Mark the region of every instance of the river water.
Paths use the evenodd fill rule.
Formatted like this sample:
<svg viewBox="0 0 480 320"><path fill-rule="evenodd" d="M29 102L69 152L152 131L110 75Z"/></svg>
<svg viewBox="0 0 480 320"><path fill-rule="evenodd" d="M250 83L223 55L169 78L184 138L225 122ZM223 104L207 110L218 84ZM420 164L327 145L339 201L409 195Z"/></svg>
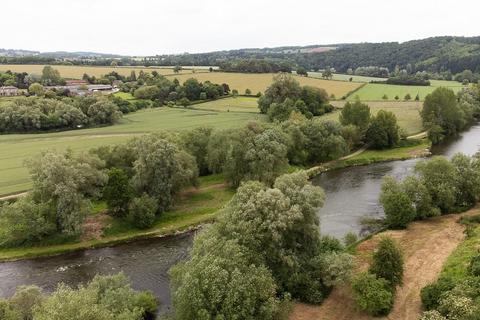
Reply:
<svg viewBox="0 0 480 320"><path fill-rule="evenodd" d="M186 257L192 244L193 234L185 234L172 237L142 240L107 248L92 249L54 257L0 263L0 297L10 296L18 285L35 284L50 292L61 282L71 285L75 285L89 281L97 274L114 274L122 271L130 278L135 289L153 291L161 302L160 312L168 311L170 304L170 295L168 277L169 268ZM322 234L329 234L341 238L349 231L362 234L366 231L358 220L365 216L376 218L381 217L383 213L378 201L381 181L386 174L401 178L412 173L415 165L420 159L382 163L331 171L314 178L313 183L324 188L327 198L324 206L319 212ZM473 155L480 150L480 125L476 125L457 138L451 140L432 150L433 154L450 156L458 152Z"/></svg>

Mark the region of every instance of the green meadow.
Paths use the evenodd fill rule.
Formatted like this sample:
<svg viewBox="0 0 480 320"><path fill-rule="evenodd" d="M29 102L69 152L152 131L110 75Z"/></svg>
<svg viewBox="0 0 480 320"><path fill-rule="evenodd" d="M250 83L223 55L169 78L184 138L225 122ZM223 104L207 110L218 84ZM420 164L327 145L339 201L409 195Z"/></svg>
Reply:
<svg viewBox="0 0 480 320"><path fill-rule="evenodd" d="M400 101L404 100L406 95L410 94L412 101L416 96L418 94L421 101L425 100L425 97L439 87L446 87L451 89L455 92L459 91L464 87L461 83L450 81L436 81L431 81L431 86L416 86L396 85L380 84L368 83L348 97L347 100L353 100L358 98L363 101L380 101L385 100L394 101L396 96L398 96ZM383 99L384 95L386 95L388 99Z"/></svg>
<svg viewBox="0 0 480 320"><path fill-rule="evenodd" d="M164 108L147 109L124 116L120 123L112 126L48 133L22 134L10 134L0 135L0 195L12 194L30 189L30 182L27 169L24 164L25 160L33 157L43 150L49 149L64 150L68 148L74 151L85 151L99 146L124 142L133 136L161 130L180 130L189 129L204 125L222 129L227 128L239 127L252 120L263 120L264 116L251 112L224 112L205 110L162 107ZM220 109L222 105L235 105L237 109L242 109L242 103L246 103L244 109L253 109L253 98L242 98L228 98L206 103Z"/></svg>

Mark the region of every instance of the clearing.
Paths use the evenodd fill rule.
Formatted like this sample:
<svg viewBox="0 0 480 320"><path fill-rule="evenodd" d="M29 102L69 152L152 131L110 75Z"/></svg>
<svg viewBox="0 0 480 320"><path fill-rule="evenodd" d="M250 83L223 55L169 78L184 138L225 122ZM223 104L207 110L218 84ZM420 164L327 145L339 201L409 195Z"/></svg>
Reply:
<svg viewBox="0 0 480 320"><path fill-rule="evenodd" d="M360 100L371 101L379 101L386 100L395 101L395 96L398 96L401 102L407 94L411 94L411 99L414 100L417 94L422 102L428 94L432 92L438 87L446 87L451 89L455 92L459 91L464 87L461 83L454 81L437 81L431 80L431 86L412 86L400 85L378 84L368 83L357 91L350 95L347 99L352 101L358 97ZM383 99L383 95L387 95L387 99Z"/></svg>
<svg viewBox="0 0 480 320"><path fill-rule="evenodd" d="M53 68L59 71L61 76L68 79L82 79L84 72L91 76L99 77L114 71L123 76L130 76L131 71L135 71L137 75L142 70L145 72L149 72L156 71L160 74L165 75L170 75L175 74L172 67L148 67L120 66L116 67L100 66L76 66L52 65ZM41 75L45 65L17 65L13 64L11 65L0 65L0 71L3 72L9 70L13 72L26 72L35 75ZM179 74L192 74L193 70L196 72L208 72L208 67L185 67L185 69L181 70Z"/></svg>
<svg viewBox="0 0 480 320"><path fill-rule="evenodd" d="M386 101L361 101L364 103L368 104L371 110L372 114L376 114L380 110L384 110L393 112L396 115L399 126L405 130L407 134L412 135L423 131L422 121L419 113L423 107L423 103L415 101L406 102ZM321 117L325 119L338 121L340 113L340 111L338 110ZM338 108L342 108L346 102L342 101L332 101L333 105Z"/></svg>
<svg viewBox="0 0 480 320"><path fill-rule="evenodd" d="M85 151L98 146L124 142L133 136L161 130L178 130L189 129L204 125L222 129L238 127L254 120L264 120L264 116L256 113L244 112L225 112L161 107L163 108L148 109L125 115L119 124L103 127L47 133L19 134L8 134L0 135L0 195L6 195L30 189L30 181L27 170L24 165L24 161L38 154L43 150L50 149L64 150L69 148L75 151ZM248 99L228 98L212 102L219 108L222 104L226 106L234 104L241 109L242 102L246 103L246 108L251 108L252 101ZM202 105L194 105L198 108Z"/></svg>
<svg viewBox="0 0 480 320"><path fill-rule="evenodd" d="M242 95L246 89L250 89L252 93L263 92L271 85L273 78L276 74L271 73L263 74L240 73L212 72L210 73L202 73L175 75L167 76L170 78L177 78L181 83L188 79L193 77L202 82L206 81L210 81L214 83L227 83L232 90L237 89ZM294 76L296 80L300 82L301 85L307 85L325 89L329 95L333 94L337 99L347 95L354 90L358 88L361 84L357 83L317 79L308 77Z"/></svg>
<svg viewBox="0 0 480 320"><path fill-rule="evenodd" d="M329 297L319 306L313 306L302 304L297 304L289 320L361 320L378 319L401 320L417 320L421 313L420 289L434 281L439 275L446 260L464 238L464 226L457 222L462 215L480 214L480 210L478 207L460 215L455 214L436 217L428 220L412 222L406 230L385 231L358 245L356 254L360 270L366 269L372 253L382 235L387 235L396 239L404 251L405 259L404 285L398 288L396 293L394 309L386 318L374 318L357 309L350 291L347 287L335 288Z"/></svg>

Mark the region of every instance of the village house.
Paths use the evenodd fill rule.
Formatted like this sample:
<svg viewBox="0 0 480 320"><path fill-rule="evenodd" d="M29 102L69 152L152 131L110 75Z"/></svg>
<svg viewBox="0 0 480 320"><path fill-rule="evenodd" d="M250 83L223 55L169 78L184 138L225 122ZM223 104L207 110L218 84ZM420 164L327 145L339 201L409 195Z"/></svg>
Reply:
<svg viewBox="0 0 480 320"><path fill-rule="evenodd" d="M0 87L0 96L17 96L21 94L21 92L17 87L11 86L4 86Z"/></svg>

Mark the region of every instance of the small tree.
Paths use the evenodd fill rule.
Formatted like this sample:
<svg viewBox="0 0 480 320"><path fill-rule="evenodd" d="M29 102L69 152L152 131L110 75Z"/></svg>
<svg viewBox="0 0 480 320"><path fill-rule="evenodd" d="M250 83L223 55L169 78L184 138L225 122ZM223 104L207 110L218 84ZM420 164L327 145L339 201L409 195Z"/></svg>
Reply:
<svg viewBox="0 0 480 320"><path fill-rule="evenodd" d="M399 100L400 99L398 95L397 94L394 98L395 100Z"/></svg>
<svg viewBox="0 0 480 320"><path fill-rule="evenodd" d="M415 98L415 101L420 101L420 97L418 93Z"/></svg>
<svg viewBox="0 0 480 320"><path fill-rule="evenodd" d="M374 316L378 316L387 315L391 310L393 306L393 294L390 286L387 280L381 278L377 279L374 274L366 273L362 273L353 281L352 286L355 300L359 307L363 310Z"/></svg>
<svg viewBox="0 0 480 320"><path fill-rule="evenodd" d="M385 93L382 98L384 100L388 100L388 97Z"/></svg>
<svg viewBox="0 0 480 320"><path fill-rule="evenodd" d="M400 184L392 177L386 177L384 178L381 189L380 202L384 208L385 216L385 221L388 227L396 229L399 228L405 228L408 224L410 222L414 220L416 213L411 199L402 189Z"/></svg>
<svg viewBox="0 0 480 320"><path fill-rule="evenodd" d="M302 67L298 67L296 71L297 75L304 76L308 76L308 73L306 69Z"/></svg>
<svg viewBox="0 0 480 320"><path fill-rule="evenodd" d="M233 89L232 91L232 95L233 97L237 97L238 95L238 90L237 89Z"/></svg>
<svg viewBox="0 0 480 320"><path fill-rule="evenodd" d="M372 264L369 271L374 274L379 278L382 278L386 280L394 287L401 284L403 280L404 264L403 255L400 248L392 238L388 237L383 237L379 242L377 250L374 252Z"/></svg>
<svg viewBox="0 0 480 320"><path fill-rule="evenodd" d="M251 90L247 88L245 91L245 95L251 95L252 94Z"/></svg>
<svg viewBox="0 0 480 320"><path fill-rule="evenodd" d="M404 98L405 101L408 101L412 99L411 95L408 93L407 93Z"/></svg>
<svg viewBox="0 0 480 320"><path fill-rule="evenodd" d="M44 88L41 84L37 83L34 83L29 86L28 90L30 94L33 94L37 96L43 96L44 92Z"/></svg>
<svg viewBox="0 0 480 320"><path fill-rule="evenodd" d="M144 229L148 228L152 226L155 220L155 214L158 207L157 202L154 198L147 195L148 194L144 194L140 197L134 198L130 205L129 210L129 216L131 221L136 227L140 229Z"/></svg>
<svg viewBox="0 0 480 320"><path fill-rule="evenodd" d="M190 105L190 101L189 99L184 97L185 98L180 98L182 99L178 100L178 104L184 107L188 107Z"/></svg>
<svg viewBox="0 0 480 320"><path fill-rule="evenodd" d="M133 196L133 189L131 185L128 177L124 170L117 168L111 168L108 173L108 181L104 189L103 193L103 197L106 201L109 209L112 214L120 216L125 214L127 210L128 204Z"/></svg>
<svg viewBox="0 0 480 320"><path fill-rule="evenodd" d="M373 147L379 149L390 148L398 144L400 138L399 131L399 127L397 124L397 120L395 115L391 112L380 110L375 117L372 118L371 122L366 134L367 141L371 143Z"/></svg>

